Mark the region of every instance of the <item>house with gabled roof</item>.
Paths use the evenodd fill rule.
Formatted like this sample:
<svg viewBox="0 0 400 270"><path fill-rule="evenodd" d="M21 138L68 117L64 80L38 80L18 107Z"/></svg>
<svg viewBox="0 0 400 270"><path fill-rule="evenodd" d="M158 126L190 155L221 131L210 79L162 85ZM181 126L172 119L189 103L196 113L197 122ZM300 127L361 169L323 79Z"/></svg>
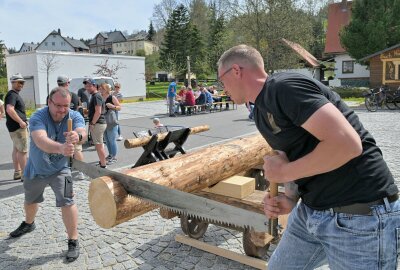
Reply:
<svg viewBox="0 0 400 270"><path fill-rule="evenodd" d="M39 44L37 44L33 42L30 43L24 42L18 52L20 53L23 52L34 51L38 45Z"/></svg>
<svg viewBox="0 0 400 270"><path fill-rule="evenodd" d="M378 87L382 85L386 85L393 89L397 89L400 85L400 43L390 47L383 50L379 51L360 59L360 61L365 62L369 64L370 74L370 84L371 88Z"/></svg>
<svg viewBox="0 0 400 270"><path fill-rule="evenodd" d="M42 42L38 44L35 50L40 51L55 51L78 52L89 52L89 47L85 45L82 41L67 37L63 37L61 34L61 30L59 28L58 31L53 30Z"/></svg>
<svg viewBox="0 0 400 270"><path fill-rule="evenodd" d="M159 46L153 42L149 40L148 41L147 35L148 35L146 31L141 31L137 33L129 36L128 36L126 41L118 42L112 44L112 51L116 54L133 55L137 55L137 52L140 51L144 52L144 55L150 55L154 53L155 52L159 51Z"/></svg>
<svg viewBox="0 0 400 270"><path fill-rule="evenodd" d="M122 42L127 40L123 33L120 31L114 30L116 31L105 32L101 32L96 35L94 39L92 39L89 43L90 52L92 53L111 54L116 54L113 50L113 43Z"/></svg>
<svg viewBox="0 0 400 270"><path fill-rule="evenodd" d="M326 38L325 48L324 52L325 56L334 58L335 64L335 74L334 79L329 81L330 86L368 86L370 73L367 66L356 63L355 59L352 58L343 47L340 42L340 38L339 34L343 27L349 24L351 17L351 11L352 1L343 0L340 2L330 4L328 8L328 18Z"/></svg>

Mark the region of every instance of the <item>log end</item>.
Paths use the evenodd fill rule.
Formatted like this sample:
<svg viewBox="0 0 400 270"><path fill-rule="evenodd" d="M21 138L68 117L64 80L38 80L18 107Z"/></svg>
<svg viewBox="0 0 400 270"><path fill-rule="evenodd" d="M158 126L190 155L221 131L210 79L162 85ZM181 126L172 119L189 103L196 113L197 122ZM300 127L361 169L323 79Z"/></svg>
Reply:
<svg viewBox="0 0 400 270"><path fill-rule="evenodd" d="M116 222L117 216L117 206L113 195L110 191L109 185L113 185L113 182L108 178L104 177L100 177L91 181L89 188L88 197L90 210L93 217L96 223L101 227L107 229L114 227Z"/></svg>

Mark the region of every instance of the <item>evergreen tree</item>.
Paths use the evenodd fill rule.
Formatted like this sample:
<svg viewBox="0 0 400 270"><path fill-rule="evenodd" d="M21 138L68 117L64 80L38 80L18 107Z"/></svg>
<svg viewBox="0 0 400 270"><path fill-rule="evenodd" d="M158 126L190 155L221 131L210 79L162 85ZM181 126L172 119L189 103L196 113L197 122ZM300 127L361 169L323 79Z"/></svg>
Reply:
<svg viewBox="0 0 400 270"><path fill-rule="evenodd" d="M209 66L212 72L215 73L217 72L217 62L219 58L225 50L224 46L225 42L226 29L225 28L225 19L223 15L218 16L216 10L216 6L215 2L210 4L210 13L211 13L209 22L210 32L208 40L207 57Z"/></svg>
<svg viewBox="0 0 400 270"><path fill-rule="evenodd" d="M150 22L149 28L147 36L147 40L152 41L154 40L154 35L155 37L156 32L153 26L152 22Z"/></svg>
<svg viewBox="0 0 400 270"><path fill-rule="evenodd" d="M191 70L194 72L202 72L201 64L204 59L203 48L204 47L197 29L194 25L192 25L189 18L188 11L183 5L179 5L173 12L168 20L163 42L160 49L160 56L159 67L169 72L173 72L178 76L183 77L187 69L187 56L191 56Z"/></svg>
<svg viewBox="0 0 400 270"><path fill-rule="evenodd" d="M396 0L387 0L383 1L369 0L358 0L352 2L352 15L350 23L341 31L340 36L341 43L350 55L357 60L381 50L400 43L400 26L398 20L398 15L400 11L400 1Z"/></svg>
<svg viewBox="0 0 400 270"><path fill-rule="evenodd" d="M3 52L3 49L5 46L4 42L1 39L0 41L0 78L5 77L7 76L5 56Z"/></svg>

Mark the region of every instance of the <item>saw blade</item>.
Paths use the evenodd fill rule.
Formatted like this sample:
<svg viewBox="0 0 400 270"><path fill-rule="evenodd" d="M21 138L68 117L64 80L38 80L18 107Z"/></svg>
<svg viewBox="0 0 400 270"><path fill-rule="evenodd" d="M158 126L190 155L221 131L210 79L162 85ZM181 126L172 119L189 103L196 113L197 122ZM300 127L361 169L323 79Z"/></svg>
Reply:
<svg viewBox="0 0 400 270"><path fill-rule="evenodd" d="M210 223L220 223L245 228L250 228L260 232L268 230L269 222L265 215L264 215L205 198L189 193L167 187L135 177L88 164L87 163L73 159L73 168L84 173L93 178L104 176L109 176L123 185L126 191L132 195L138 197L147 202L167 209L179 214L183 214L201 219Z"/></svg>

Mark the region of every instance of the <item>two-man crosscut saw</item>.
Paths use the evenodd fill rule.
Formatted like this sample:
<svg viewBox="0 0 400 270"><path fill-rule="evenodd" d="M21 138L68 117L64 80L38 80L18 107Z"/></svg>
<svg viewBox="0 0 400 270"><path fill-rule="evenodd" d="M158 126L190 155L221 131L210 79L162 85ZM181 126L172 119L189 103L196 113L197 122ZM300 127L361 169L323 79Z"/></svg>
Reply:
<svg viewBox="0 0 400 270"><path fill-rule="evenodd" d="M121 183L128 193L154 205L167 209L180 214L184 214L188 216L199 218L210 223L221 223L246 228L250 228L260 232L267 231L269 224L267 217L265 215L229 205L192 194L164 186L129 175L95 166L73 159L73 168L84 173L92 178L97 178L103 176L108 176Z"/></svg>

